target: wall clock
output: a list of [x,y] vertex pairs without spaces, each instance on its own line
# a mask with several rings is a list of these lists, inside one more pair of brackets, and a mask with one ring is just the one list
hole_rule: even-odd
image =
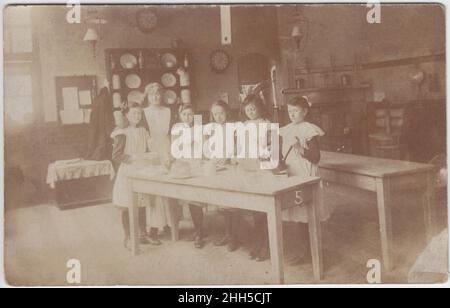
[[155,11],[151,9],[145,9],[138,11],[136,15],[136,19],[138,27],[142,32],[147,33],[148,33],[154,30],[156,26],[158,21],[158,17]]
[[212,52],[210,58],[210,64],[212,69],[217,72],[222,72],[227,69],[231,61],[230,56],[223,50],[219,49]]

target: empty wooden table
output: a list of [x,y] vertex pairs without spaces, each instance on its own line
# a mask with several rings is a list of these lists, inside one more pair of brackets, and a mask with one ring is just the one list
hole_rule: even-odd
[[[322,272],[322,248],[320,222],[316,205],[319,199],[319,178],[315,177],[307,178],[294,177],[284,178],[275,177],[267,172],[239,172],[235,170],[225,170],[211,176],[199,175],[185,179],[174,179],[166,175],[152,175],[149,169],[140,167],[130,169],[128,176],[130,203],[131,204],[130,217],[132,248],[135,254],[139,253],[138,226],[137,193],[142,193],[161,196],[176,199],[186,200],[248,210],[263,212],[267,214],[268,228],[272,269],[275,283],[284,283],[283,256],[283,238],[281,212],[283,208],[294,204],[295,198],[313,199],[313,203],[308,203],[308,214],[314,275],[317,280],[321,280]],[[172,236],[176,240],[178,231],[175,223]]]
[[378,158],[322,151],[319,166],[319,175],[325,181],[333,182],[376,192],[379,220],[383,261],[384,267],[388,270],[393,269],[392,246],[392,222],[391,218],[392,196],[393,194],[409,190],[416,190],[422,192],[426,235],[430,239],[432,232],[431,198],[433,191],[433,166],[428,164],[416,163],[405,161]]

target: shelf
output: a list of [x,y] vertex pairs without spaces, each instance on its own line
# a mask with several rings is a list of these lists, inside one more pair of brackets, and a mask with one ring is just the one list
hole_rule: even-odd
[[302,88],[304,89],[290,88],[284,89],[282,90],[282,94],[294,94],[298,93],[317,92],[340,91],[351,90],[361,90],[370,88],[372,86],[369,84],[360,84],[362,85],[352,86],[348,86],[344,87],[340,86],[336,87],[318,88]]
[[330,67],[318,67],[312,68],[302,67],[294,69],[294,75],[297,76],[316,74],[338,73],[351,72],[355,72],[363,70],[367,70],[384,68],[408,65],[416,65],[420,63],[437,62],[441,62],[445,61],[445,52],[440,52],[438,53],[420,56],[400,58],[396,59],[385,60],[362,63],[349,64]]
[[[113,82],[113,77],[120,80],[120,89],[112,89],[112,93],[119,93],[121,96],[121,100],[126,101],[130,92],[133,91],[145,92],[145,87],[150,83],[156,82],[162,85],[162,76],[167,73],[173,74],[176,80],[175,86],[167,87],[163,86],[165,90],[174,91],[178,98],[181,98],[181,92],[185,89],[192,91],[192,78],[189,86],[181,85],[183,75],[176,72],[181,68],[189,74],[191,74],[192,65],[184,66],[184,59],[189,53],[188,49],[160,48],[123,48],[119,49],[105,49],[105,64],[107,76],[112,88]],[[140,53],[142,53],[144,61],[141,69],[138,64],[132,68],[122,67],[120,60],[121,56],[126,53],[130,53],[138,59]],[[138,88],[134,89],[127,87],[125,80],[129,74],[137,74],[141,80],[141,84]],[[166,53],[170,53],[176,57],[176,64],[171,67],[166,67],[161,60],[161,56]],[[115,64],[113,70],[111,67],[111,57]]]
[[183,68],[184,70],[189,71],[189,68],[187,68],[183,66],[176,66],[174,67],[169,68],[163,67],[150,67],[138,68],[140,67],[132,68],[126,68],[118,67],[120,68],[109,69],[112,74],[136,73],[144,72],[151,71],[149,72],[157,71],[161,71],[162,73],[169,72],[176,73],[179,68]]

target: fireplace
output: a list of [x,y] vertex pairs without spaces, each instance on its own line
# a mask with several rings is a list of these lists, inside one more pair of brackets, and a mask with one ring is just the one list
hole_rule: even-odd
[[285,107],[290,98],[297,96],[307,96],[311,104],[310,121],[322,128],[325,132],[325,136],[321,137],[320,141],[321,149],[327,151],[342,152],[363,155],[367,155],[368,151],[366,109],[366,98],[367,90],[372,87],[368,84],[354,86],[319,88],[291,89],[283,89],[283,95],[284,102],[281,114],[281,125],[286,125],[289,121]]

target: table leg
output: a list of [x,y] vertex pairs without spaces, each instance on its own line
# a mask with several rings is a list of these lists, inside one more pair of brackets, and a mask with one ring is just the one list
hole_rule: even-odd
[[433,175],[430,171],[427,174],[427,180],[425,190],[424,190],[422,198],[424,214],[425,228],[426,239],[427,243],[430,240],[434,233],[433,214],[432,202],[434,187],[434,182]]
[[267,213],[268,229],[270,248],[270,256],[272,268],[272,274],[273,274],[275,283],[284,284],[283,253],[283,235],[281,215],[281,199],[276,198],[273,206],[269,209]]
[[381,238],[381,244],[383,260],[383,264],[385,268],[389,271],[393,269],[392,247],[393,245],[392,231],[391,208],[391,200],[390,183],[389,178],[377,178],[376,181],[377,197],[377,201],[379,221],[380,232]]
[[316,280],[320,281],[323,276],[323,260],[322,243],[321,224],[319,215],[318,210],[318,204],[323,201],[321,198],[321,193],[318,185],[314,185],[312,189],[313,189],[313,201],[307,204],[308,222],[309,233],[310,239],[311,252],[314,276]]
[[178,202],[176,199],[170,198],[168,200],[169,208],[170,222],[172,241],[178,241],[179,237],[178,219],[176,211],[178,206]]
[[132,188],[132,180],[128,178],[128,187],[129,209],[130,231],[131,247],[133,254],[138,255],[140,251],[139,242],[139,224],[138,197],[138,193],[134,192]]

